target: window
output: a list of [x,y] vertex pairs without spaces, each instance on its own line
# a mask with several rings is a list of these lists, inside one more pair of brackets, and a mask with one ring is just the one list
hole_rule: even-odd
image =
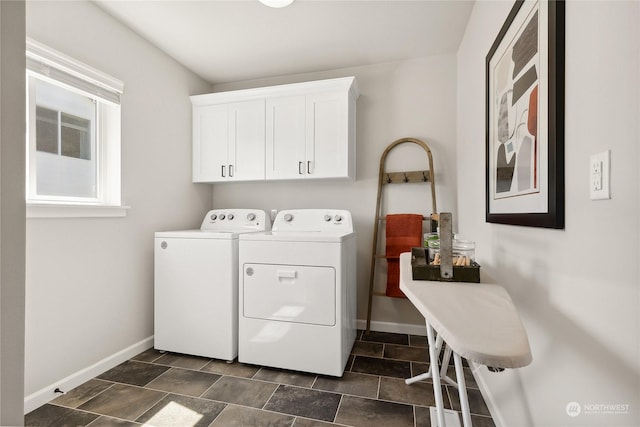
[[120,198],[120,97],[123,87],[120,81],[32,40],[27,40],[27,118],[28,122],[27,141],[27,208],[29,217],[52,216],[124,216]]

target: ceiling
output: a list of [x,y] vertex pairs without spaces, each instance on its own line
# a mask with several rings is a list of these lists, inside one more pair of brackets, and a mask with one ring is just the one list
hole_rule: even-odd
[[269,8],[254,0],[144,1],[124,0],[93,0],[104,10],[145,38],[201,77],[214,84],[366,65],[456,52],[463,35],[473,4],[473,0],[297,0],[290,6],[280,9]]

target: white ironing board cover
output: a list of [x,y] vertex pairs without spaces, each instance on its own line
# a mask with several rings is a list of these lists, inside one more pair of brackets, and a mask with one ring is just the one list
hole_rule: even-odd
[[411,253],[402,253],[400,257],[400,288],[428,322],[450,347],[455,352],[467,359],[490,367],[509,368],[519,368],[531,363],[532,357],[526,332],[510,296],[503,287],[493,284],[412,280]]

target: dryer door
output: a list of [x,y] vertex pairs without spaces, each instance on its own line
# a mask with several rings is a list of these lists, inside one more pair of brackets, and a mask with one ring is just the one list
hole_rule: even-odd
[[243,264],[243,271],[244,290],[243,297],[243,313],[244,317],[250,318],[299,323],[332,326],[336,324],[336,276],[335,269],[331,267],[263,264]]

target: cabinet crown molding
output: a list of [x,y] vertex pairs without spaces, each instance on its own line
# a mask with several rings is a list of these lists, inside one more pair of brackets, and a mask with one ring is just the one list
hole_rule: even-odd
[[288,96],[300,94],[307,94],[320,93],[330,91],[348,91],[353,100],[359,98],[359,93],[355,76],[345,77],[279,85],[211,93],[199,95],[194,95],[190,96],[191,101],[193,106],[232,102],[270,97],[275,95],[280,96]]

